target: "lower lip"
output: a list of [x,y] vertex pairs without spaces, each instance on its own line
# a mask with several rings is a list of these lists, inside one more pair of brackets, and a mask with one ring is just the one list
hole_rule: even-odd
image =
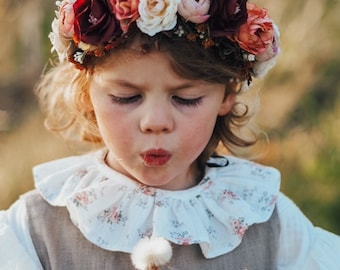
[[164,150],[151,150],[141,154],[141,156],[143,160],[145,165],[152,167],[160,167],[166,165],[169,161],[171,157],[171,154],[168,152]]

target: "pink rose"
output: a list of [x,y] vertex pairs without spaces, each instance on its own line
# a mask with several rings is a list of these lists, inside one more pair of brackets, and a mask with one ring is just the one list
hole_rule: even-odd
[[71,0],[69,1],[63,1],[61,4],[59,11],[59,18],[60,22],[59,29],[61,34],[65,37],[71,38],[73,36],[74,32],[74,28],[75,14],[73,9],[73,5],[76,0]]
[[234,36],[235,41],[237,41],[240,47],[252,54],[257,55],[266,51],[267,47],[273,43],[274,31],[274,25],[272,20],[268,17],[266,9],[258,8],[255,4],[251,3],[247,3],[248,17],[247,22],[240,27],[238,32]]
[[279,29],[274,23],[274,36],[273,41],[272,43],[268,45],[265,51],[255,56],[255,60],[256,60],[253,67],[253,72],[254,76],[260,78],[264,77],[271,68],[275,66],[277,56],[280,52],[280,36]]
[[190,21],[194,23],[202,23],[206,21],[206,20],[211,16],[206,14],[208,13],[210,6],[210,0],[197,0],[199,1],[193,0],[182,0],[179,4],[178,8],[178,12],[185,20]]
[[278,26],[277,27],[274,23],[274,34],[272,42],[269,44],[267,46],[264,52],[260,53],[261,54],[256,55],[256,61],[264,62],[265,61],[269,60],[274,57],[280,53],[280,34]]
[[122,32],[118,22],[115,17],[110,7],[112,6],[108,2],[108,0],[76,0],[73,6],[75,17],[74,29],[76,38],[76,42],[80,42],[96,46],[102,46],[111,41],[115,37],[120,36]]
[[139,0],[110,0],[110,2],[113,8],[113,11],[117,19],[120,23],[121,29],[126,33],[131,23],[135,21],[139,18],[138,8],[139,2]]

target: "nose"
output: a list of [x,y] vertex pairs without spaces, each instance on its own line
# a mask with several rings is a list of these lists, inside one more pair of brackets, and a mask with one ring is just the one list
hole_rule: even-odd
[[140,128],[143,133],[156,133],[154,134],[163,133],[169,133],[173,130],[174,126],[174,121],[173,116],[171,110],[168,105],[157,103],[155,104],[150,104],[146,105],[142,113],[140,124]]

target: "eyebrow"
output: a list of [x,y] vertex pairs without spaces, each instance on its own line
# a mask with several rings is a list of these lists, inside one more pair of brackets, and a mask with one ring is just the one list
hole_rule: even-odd
[[130,88],[137,89],[139,90],[140,88],[139,86],[128,81],[120,79],[112,79],[107,81],[110,83],[113,83],[118,85]]
[[[111,79],[107,81],[110,83],[112,83],[129,88],[135,89],[139,90],[143,88],[142,84],[141,86],[140,86],[123,79]],[[180,84],[177,86],[169,87],[169,89],[173,91],[177,91],[189,88],[196,86],[196,84],[191,82],[189,82],[187,83]]]

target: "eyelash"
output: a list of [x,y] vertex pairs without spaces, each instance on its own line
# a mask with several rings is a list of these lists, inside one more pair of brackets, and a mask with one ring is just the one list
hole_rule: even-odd
[[120,105],[130,104],[134,103],[140,100],[143,97],[140,95],[136,95],[128,97],[119,97],[112,95],[111,94],[111,98],[113,102],[113,103],[122,104]]
[[[177,96],[173,96],[172,98],[177,104],[185,106],[192,107],[198,106],[201,102],[202,101],[202,97],[195,98],[191,99],[182,98]],[[111,96],[112,102],[118,104],[122,105],[131,104],[139,101],[142,97],[141,95],[136,95],[129,97],[119,97],[112,95]]]
[[176,96],[173,96],[173,100],[180,105],[188,106],[189,107],[193,107],[197,106],[201,103],[202,99],[202,97],[200,97],[192,99],[187,99]]

